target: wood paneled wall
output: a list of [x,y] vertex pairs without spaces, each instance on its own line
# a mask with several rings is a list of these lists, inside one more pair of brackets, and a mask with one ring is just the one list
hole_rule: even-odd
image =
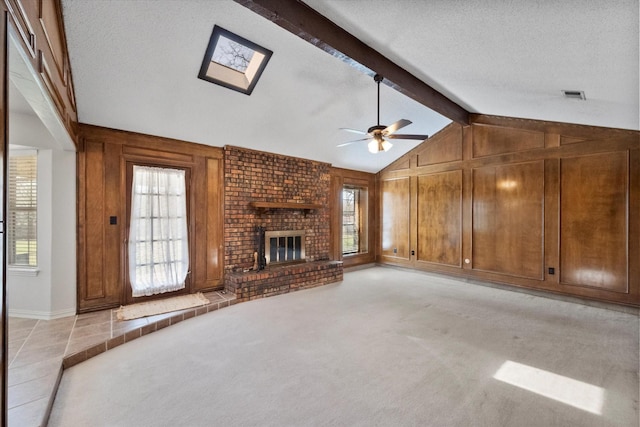
[[[191,292],[214,289],[223,287],[223,191],[224,173],[222,149],[186,142],[84,125],[80,125],[80,142],[78,156],[78,311],[83,312],[117,306],[125,303],[126,209],[127,204],[126,169],[129,162],[183,167],[190,170],[190,234],[194,239],[191,248]],[[111,224],[111,217],[116,217],[116,224]]]
[[74,90],[62,16],[62,8],[60,0],[5,0],[3,4],[9,15],[10,23],[13,27],[24,52],[33,69],[37,71],[42,84],[49,94],[62,121],[73,140],[77,142],[77,111]]
[[377,261],[424,270],[632,305],[640,305],[640,132],[519,119],[473,115],[471,126],[450,125],[379,173],[381,229],[380,236],[381,253]]
[[[330,169],[331,179],[331,185],[330,194],[331,242],[330,253],[331,259],[337,261],[342,260],[345,268],[375,262],[377,250],[377,209],[378,205],[377,201],[376,178],[375,174],[333,167]],[[342,190],[345,185],[354,186],[367,189],[368,225],[368,251],[364,253],[349,255],[345,257],[342,253]]]

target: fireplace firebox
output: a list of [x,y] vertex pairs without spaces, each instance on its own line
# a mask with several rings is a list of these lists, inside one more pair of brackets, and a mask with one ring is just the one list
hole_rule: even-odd
[[294,230],[290,231],[269,231],[265,232],[265,240],[264,238],[266,263],[269,265],[305,262],[305,234],[304,230]]

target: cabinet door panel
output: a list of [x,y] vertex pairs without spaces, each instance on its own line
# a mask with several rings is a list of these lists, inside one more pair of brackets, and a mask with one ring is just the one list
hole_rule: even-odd
[[461,266],[461,241],[462,227],[461,220],[462,170],[419,176],[418,181],[417,219],[418,223],[417,260],[427,262],[456,266]]
[[121,294],[120,254],[121,248],[121,225],[108,223],[111,216],[118,217],[120,212],[120,195],[118,191],[120,180],[120,165],[119,161],[120,147],[87,140],[84,152],[79,154],[83,159],[83,167],[78,169],[80,173],[84,172],[83,182],[84,205],[82,209],[85,218],[80,218],[80,236],[82,243],[79,258],[81,265],[78,285],[80,290],[79,309],[99,308],[119,303]]
[[502,154],[519,152],[544,147],[544,132],[536,132],[520,129],[489,126],[483,125],[472,125],[473,137],[473,156],[476,158]]
[[560,238],[561,270],[561,284],[594,287],[616,292],[628,292],[628,225],[627,221],[628,167],[628,152],[617,152],[562,159],[560,184],[561,198]]
[[410,182],[409,178],[402,178],[382,181],[382,255],[384,256],[409,259],[410,207]]
[[473,268],[481,270],[534,279],[543,280],[543,253],[544,181],[544,161],[538,161],[527,163],[479,168],[473,170],[473,225],[472,238]]

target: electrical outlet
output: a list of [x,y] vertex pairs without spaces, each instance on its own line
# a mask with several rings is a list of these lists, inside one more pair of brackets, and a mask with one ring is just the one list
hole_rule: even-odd
[[393,253],[396,254],[397,254],[397,248],[393,248]]
[[551,267],[549,267],[548,270],[548,274],[550,275],[554,275],[555,273],[555,268]]

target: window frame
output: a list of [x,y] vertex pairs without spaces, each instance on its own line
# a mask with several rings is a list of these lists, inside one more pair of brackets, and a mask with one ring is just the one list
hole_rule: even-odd
[[[38,257],[38,216],[39,218],[38,189],[39,185],[38,178],[38,169],[39,165],[38,150],[32,149],[25,150],[21,149],[14,151],[10,150],[8,157],[7,190],[7,225],[6,229],[7,235],[7,268],[15,275],[32,276],[36,276],[39,270]],[[13,198],[15,204],[16,195],[12,195],[17,184],[12,177],[12,163],[18,158],[29,158],[34,160],[34,164],[31,170],[35,175],[31,178],[31,186],[30,190],[31,206],[18,209],[16,205],[11,203]],[[16,263],[15,226],[12,213],[19,211],[32,213],[33,218],[29,218],[28,233],[33,233],[33,239],[27,238],[29,248],[27,252],[29,259],[28,263]],[[33,258],[35,262],[32,265],[31,261]],[[35,247],[31,249],[32,243]]]
[[[366,254],[369,252],[369,245],[368,202],[368,187],[364,186],[348,184],[343,184],[341,191],[341,234],[341,253],[343,257],[348,257]],[[345,247],[344,242],[345,238],[345,234],[344,230],[346,225],[352,225],[356,228],[357,240],[357,250],[345,251]],[[355,194],[353,215],[354,219],[353,223],[345,224],[345,191],[353,191]]]

